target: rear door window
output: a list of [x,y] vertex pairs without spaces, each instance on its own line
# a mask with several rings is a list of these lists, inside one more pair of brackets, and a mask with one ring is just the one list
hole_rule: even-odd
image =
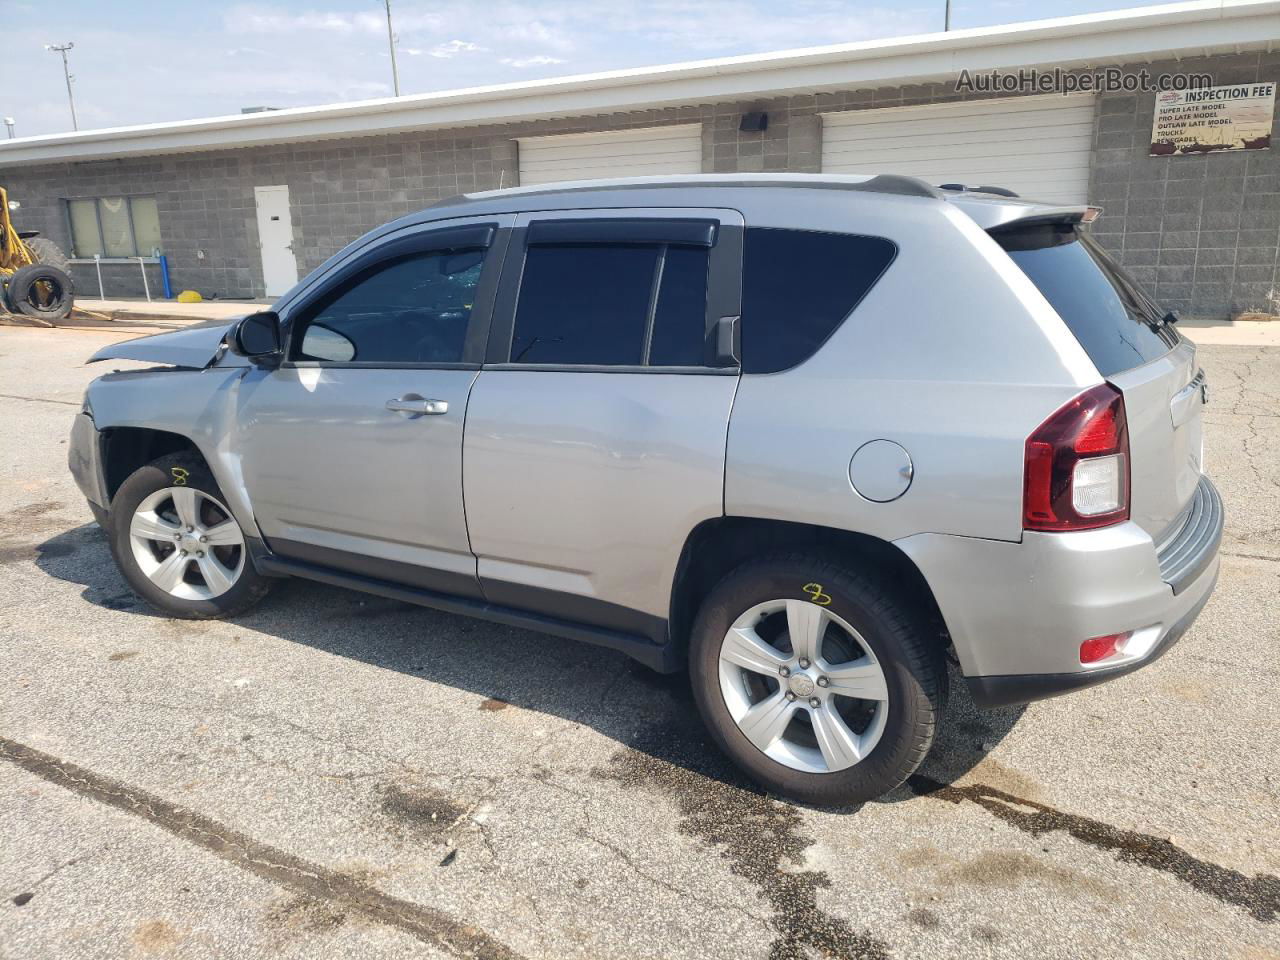
[[705,318],[708,282],[708,248],[669,244],[615,243],[532,244],[527,250],[517,306],[510,362],[532,364],[624,366],[699,366],[705,364]]
[[741,338],[743,373],[773,373],[793,367],[813,356],[880,278],[896,255],[897,247],[890,239],[868,236],[767,228],[747,228],[745,236]]
[[992,232],[993,236],[1046,298],[1090,357],[1102,376],[1107,377],[1161,357],[1178,343],[1178,335],[1163,319],[1163,313],[1141,290],[1135,282],[1091,239],[1079,233],[1073,225],[1054,224]]

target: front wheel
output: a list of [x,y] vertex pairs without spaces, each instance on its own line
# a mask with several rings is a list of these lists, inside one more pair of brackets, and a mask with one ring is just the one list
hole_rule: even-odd
[[806,803],[840,805],[870,800],[898,786],[920,765],[930,748],[944,712],[947,676],[939,642],[927,619],[894,585],[836,562],[801,556],[780,556],[753,561],[735,570],[717,585],[700,608],[691,641],[690,662],[692,683],[699,709],[715,741],[744,772],[771,791]]
[[115,562],[134,591],[153,606],[174,617],[193,619],[226,617],[248,610],[265,596],[273,582],[255,571],[243,532],[203,460],[191,454],[175,454],[158,459],[129,475],[112,500],[108,516],[108,534]]

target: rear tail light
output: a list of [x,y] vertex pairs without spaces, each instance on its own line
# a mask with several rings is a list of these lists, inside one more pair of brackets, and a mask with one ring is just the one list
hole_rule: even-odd
[[1093,529],[1129,519],[1129,448],[1123,394],[1106,383],[1076,396],[1047,419],[1025,442],[1024,529],[1040,531],[1063,531]]

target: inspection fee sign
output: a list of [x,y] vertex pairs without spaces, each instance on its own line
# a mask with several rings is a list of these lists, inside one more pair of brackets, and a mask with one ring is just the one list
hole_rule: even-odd
[[1157,93],[1150,152],[1154,156],[1190,155],[1198,153],[1269,148],[1272,130],[1276,84],[1272,82],[1197,88],[1183,91]]

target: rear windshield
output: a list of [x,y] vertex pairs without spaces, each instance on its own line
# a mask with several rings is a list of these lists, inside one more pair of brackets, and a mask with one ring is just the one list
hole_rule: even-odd
[[1161,357],[1178,343],[1178,336],[1164,320],[1164,315],[1127,274],[1095,242],[1069,225],[1056,224],[992,231],[994,237],[1052,305],[1105,378]]

